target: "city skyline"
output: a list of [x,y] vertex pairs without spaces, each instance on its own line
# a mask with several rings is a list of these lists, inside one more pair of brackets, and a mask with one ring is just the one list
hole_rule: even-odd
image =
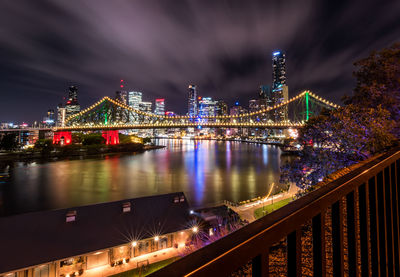
[[[230,107],[237,99],[241,102],[255,98],[260,85],[269,84],[272,76],[270,54],[277,49],[285,50],[290,91],[292,95],[307,88],[337,103],[343,94],[350,94],[355,82],[351,76],[354,61],[366,55],[373,49],[378,49],[391,44],[399,35],[399,24],[395,12],[398,8],[398,3],[377,3],[359,1],[349,4],[343,2],[325,6],[313,0],[302,3],[267,3],[237,4],[216,3],[210,4],[181,2],[170,5],[155,0],[144,3],[120,2],[110,12],[109,3],[98,1],[79,7],[59,1],[51,2],[43,1],[43,5],[35,6],[27,1],[15,3],[4,2],[1,14],[8,30],[0,37],[5,50],[0,54],[2,78],[0,86],[3,95],[0,116],[2,122],[11,121],[22,122],[26,117],[40,119],[61,100],[69,86],[76,84],[80,91],[80,104],[83,108],[104,95],[112,96],[118,88],[120,79],[125,79],[132,90],[142,91],[149,99],[166,98],[167,108],[179,114],[186,114],[186,106],[180,105],[180,101],[187,93],[187,84],[196,84],[199,95],[228,100]],[[354,22],[365,22],[360,29]],[[357,9],[360,5],[364,6],[362,12]]]

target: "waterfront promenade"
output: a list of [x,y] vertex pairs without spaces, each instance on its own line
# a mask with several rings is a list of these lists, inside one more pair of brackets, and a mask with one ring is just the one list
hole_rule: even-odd
[[256,219],[254,215],[255,210],[256,210],[263,207],[289,198],[293,198],[296,193],[297,193],[299,189],[295,184],[291,184],[288,190],[284,192],[267,197],[254,202],[248,203],[242,205],[236,206],[229,205],[229,203],[227,204],[226,205],[238,214],[242,220],[246,220],[250,223],[256,220]]

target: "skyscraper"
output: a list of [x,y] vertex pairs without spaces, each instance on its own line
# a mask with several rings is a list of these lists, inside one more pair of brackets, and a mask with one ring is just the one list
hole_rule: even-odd
[[150,113],[152,113],[152,102],[140,102],[139,105],[139,110],[143,112]]
[[[139,106],[142,101],[142,92],[136,91],[130,91],[129,93],[128,91],[127,104],[128,106],[136,110],[139,110],[140,107]],[[138,115],[135,113],[129,113],[129,121],[130,123],[134,123],[137,122],[138,118]]]
[[128,106],[136,110],[139,110],[139,106],[142,101],[142,92],[136,91],[130,91],[128,94]]
[[57,126],[62,127],[64,126],[66,115],[66,109],[61,102],[57,107]]
[[79,113],[80,109],[80,106],[78,102],[78,88],[75,86],[70,86],[69,89],[68,95],[68,99],[65,106],[65,119],[77,113]]
[[197,95],[196,86],[194,85],[189,85],[188,90],[188,115],[192,117],[196,117],[198,113],[197,100]]
[[215,112],[217,104],[217,101],[213,101],[211,97],[203,97],[199,102],[198,116],[200,117],[215,116],[216,114]]
[[162,99],[160,98],[155,100],[156,101],[155,104],[155,108],[154,113],[157,115],[165,115],[165,99]]
[[116,94],[115,99],[124,104],[127,104],[127,92],[125,91],[116,91]]
[[55,113],[53,109],[49,109],[47,112],[46,116],[43,118],[43,122],[42,123],[47,126],[50,127],[55,125]]
[[228,106],[226,102],[222,100],[219,100],[218,102],[217,100],[217,104],[215,110],[215,115],[219,116],[228,115]]
[[67,104],[78,104],[78,99],[77,101],[78,93],[78,88],[75,86],[70,86],[69,89],[69,94],[68,92],[69,96],[68,99]]
[[[277,88],[273,89],[274,103],[274,105],[277,105],[287,101],[288,99],[288,86],[286,85],[279,85]],[[285,106],[275,110],[274,111],[275,122],[279,122],[281,121],[288,120],[288,108],[289,107]]]
[[272,89],[276,88],[280,85],[285,85],[286,83],[286,66],[285,55],[283,52],[279,51],[275,51],[272,56],[273,76],[273,84]]

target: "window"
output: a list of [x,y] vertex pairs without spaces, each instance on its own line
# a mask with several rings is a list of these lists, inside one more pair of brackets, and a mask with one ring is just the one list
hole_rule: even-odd
[[34,268],[34,277],[48,277],[49,275],[49,265],[44,265]]

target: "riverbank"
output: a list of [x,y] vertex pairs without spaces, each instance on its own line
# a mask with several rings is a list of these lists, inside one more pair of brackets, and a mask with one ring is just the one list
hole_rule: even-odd
[[246,139],[224,138],[203,138],[199,137],[181,138],[172,138],[166,137],[168,138],[160,137],[152,137],[155,139],[161,139],[174,140],[178,139],[178,140],[182,139],[187,140],[203,140],[216,141],[220,141],[224,142],[226,141],[235,142],[250,143],[257,144],[270,145],[281,146],[285,145],[281,142],[279,141],[265,141]]
[[116,145],[111,146],[101,145],[82,146],[80,145],[58,147],[51,151],[22,151],[16,152],[0,153],[0,160],[9,160],[22,161],[40,159],[64,159],[81,157],[85,158],[96,157],[94,156],[105,155],[130,154],[139,153],[146,151],[165,148],[167,146],[157,145],[145,145],[141,144],[128,147],[125,145],[120,146]]

